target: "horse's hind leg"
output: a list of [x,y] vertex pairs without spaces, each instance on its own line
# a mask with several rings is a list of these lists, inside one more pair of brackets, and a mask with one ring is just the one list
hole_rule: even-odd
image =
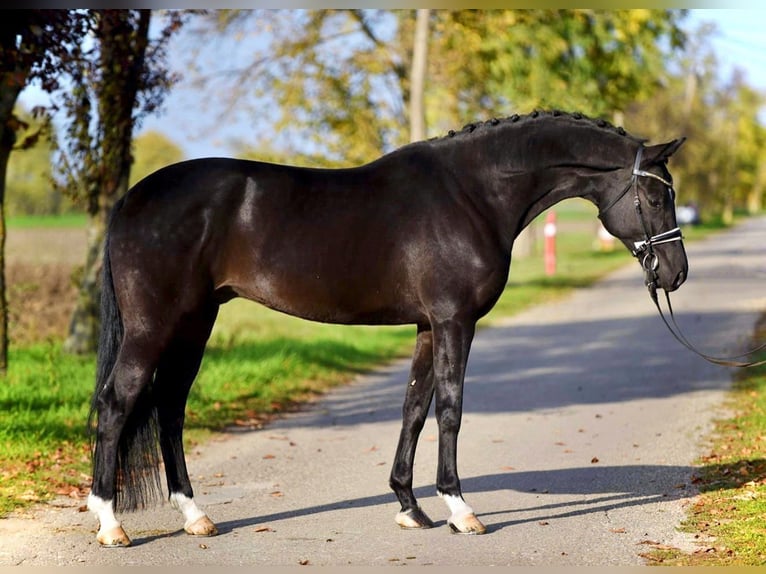
[[434,392],[433,363],[433,343],[432,332],[428,329],[419,327],[409,380],[403,410],[403,422],[400,437],[390,478],[390,486],[394,491],[401,505],[401,510],[396,516],[395,521],[401,528],[428,528],[433,526],[432,522],[419,506],[412,490],[414,460],[418,438],[426,420]]
[[184,530],[189,534],[199,536],[213,536],[217,534],[217,528],[204,512],[198,508],[193,498],[193,492],[186,465],[182,438],[186,403],[191,386],[198,372],[206,344],[218,311],[218,304],[211,303],[203,310],[184,319],[174,338],[161,356],[154,384],[154,390],[158,416],[160,440],[171,504],[185,516]]
[[99,524],[97,539],[102,546],[110,547],[129,546],[131,542],[114,514],[115,508],[134,509],[145,504],[154,495],[157,458],[152,430],[152,404],[147,392],[155,367],[156,356],[153,350],[153,345],[126,335],[109,378],[102,389],[98,389],[95,406],[98,414],[97,434],[94,455],[93,485],[88,500],[88,507],[97,517]]

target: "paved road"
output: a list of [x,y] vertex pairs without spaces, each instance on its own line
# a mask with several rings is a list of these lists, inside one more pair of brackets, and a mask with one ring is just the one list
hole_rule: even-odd
[[[438,527],[424,531],[401,531],[392,520],[398,508],[386,484],[397,437],[408,362],[399,362],[332,393],[312,408],[279,421],[260,431],[228,434],[196,451],[189,461],[198,497],[222,532],[217,538],[195,539],[182,533],[178,516],[168,507],[124,516],[124,524],[135,543],[130,549],[104,550],[95,544],[95,520],[67,500],[20,518],[0,520],[0,564],[59,565],[161,565],[166,564],[231,565],[339,565],[456,564],[485,565],[640,565],[651,542],[693,549],[693,541],[675,530],[693,493],[694,458],[705,450],[704,437],[730,383],[731,371],[705,363],[670,338],[646,295],[639,266],[633,264],[594,286],[557,303],[531,309],[499,327],[478,332],[469,365],[459,460],[466,498],[488,527],[488,535],[476,537],[449,534],[444,504],[435,496],[436,426],[431,418],[423,432],[415,470],[416,494]],[[689,336],[708,352],[729,353],[747,341],[759,310],[766,309],[766,218],[750,220],[734,230],[689,247],[690,279],[675,296],[676,313]]]

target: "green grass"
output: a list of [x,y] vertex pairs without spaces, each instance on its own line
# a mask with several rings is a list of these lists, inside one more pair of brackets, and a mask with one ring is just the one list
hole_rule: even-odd
[[[409,356],[414,344],[414,326],[392,327],[338,326],[313,323],[279,314],[247,301],[235,300],[223,306],[187,407],[187,439],[194,443],[229,425],[258,426],[276,412],[284,411],[395,357]],[[60,341],[25,347],[11,347],[9,374],[0,389],[0,515],[56,493],[87,490],[89,465],[86,425],[94,374],[94,360],[63,355]],[[578,287],[583,287],[632,259],[620,244],[611,254],[594,251],[592,212],[576,205],[564,210],[561,219],[571,222],[588,221],[585,232],[574,230],[558,235],[558,273],[552,277],[545,276],[541,255],[513,261],[509,283],[496,306],[480,325],[485,325],[532,305],[558,298]],[[640,269],[636,268],[636,282],[642,281]]]
[[86,214],[76,213],[59,215],[46,215],[12,216],[7,219],[7,226],[10,228],[24,229],[43,228],[85,228],[88,219]]
[[70,494],[73,489],[84,489],[88,481],[87,473],[89,461],[85,428],[94,376],[94,363],[92,359],[68,356],[61,353],[61,346],[48,343],[22,348],[11,348],[9,371],[0,388],[0,486],[0,516],[14,508],[46,498],[56,493]]

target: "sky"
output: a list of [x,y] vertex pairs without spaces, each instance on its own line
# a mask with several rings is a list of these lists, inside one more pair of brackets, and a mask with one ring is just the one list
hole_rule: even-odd
[[766,9],[696,9],[690,11],[689,21],[693,25],[702,21],[714,21],[720,29],[720,33],[714,42],[716,52],[724,68],[729,69],[735,65],[746,70],[749,82],[755,87],[766,91],[766,35],[764,35],[764,17],[766,17]]
[[[149,130],[156,130],[164,133],[183,149],[187,158],[228,155],[233,153],[229,145],[232,138],[248,138],[248,132],[254,128],[235,121],[229,122],[216,120],[221,109],[215,101],[202,102],[196,98],[194,90],[183,82],[166,99],[162,114],[147,117],[141,125],[138,133]],[[766,9],[691,9],[686,22],[687,29],[693,30],[703,21],[715,21],[719,31],[713,42],[724,77],[728,77],[734,65],[744,70],[749,84],[766,93],[766,36],[763,29],[766,13]],[[20,100],[28,105],[39,103],[43,97],[36,89],[26,89]],[[237,53],[226,53],[227,58],[237,58]]]

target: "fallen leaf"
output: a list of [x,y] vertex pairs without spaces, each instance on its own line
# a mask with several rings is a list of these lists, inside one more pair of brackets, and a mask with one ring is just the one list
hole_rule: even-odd
[[597,457],[593,457],[591,460],[591,463],[594,464],[599,462],[599,459]]
[[254,532],[258,533],[269,532],[275,532],[273,529],[267,526],[263,526],[255,529]]
[[626,533],[626,529],[624,528],[617,528],[613,529],[610,529],[610,532],[617,533],[619,534]]
[[537,523],[542,526],[546,526],[550,524],[548,521],[541,521]]
[[275,455],[271,454],[267,454],[263,456],[263,459],[266,460],[271,459],[275,459],[276,457]]
[[285,495],[280,491],[275,491],[270,493],[270,495],[273,497],[282,497]]
[[515,468],[511,466],[504,466],[500,468],[502,469],[500,470],[508,471],[515,470]]
[[309,560],[307,559],[306,559],[299,560],[298,564],[304,566],[309,564]]
[[205,544],[199,544],[199,548],[205,550],[203,549],[207,549],[209,547]]

